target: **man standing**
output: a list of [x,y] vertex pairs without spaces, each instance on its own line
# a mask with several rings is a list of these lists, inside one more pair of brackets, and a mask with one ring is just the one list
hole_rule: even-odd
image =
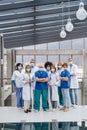
[[77,74],[78,69],[77,65],[73,64],[73,60],[74,59],[70,58],[68,60],[69,65],[68,69],[70,73],[70,97],[72,106],[78,105],[78,81],[77,76],[78,72]]
[[38,67],[39,67],[39,69],[35,74],[35,81],[36,79],[35,89],[34,102],[34,106],[35,112],[38,112],[40,109],[40,98],[42,94],[42,107],[44,111],[47,111],[48,109],[48,75],[46,71],[44,71],[44,67],[41,63]]

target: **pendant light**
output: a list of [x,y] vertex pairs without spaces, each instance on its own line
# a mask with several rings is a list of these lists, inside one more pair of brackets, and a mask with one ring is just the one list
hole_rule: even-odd
[[63,1],[62,3],[62,25],[60,35],[61,38],[65,38],[66,36],[66,32],[64,27],[63,18]]
[[70,1],[68,0],[68,10],[69,18],[67,19],[67,23],[65,27],[66,29],[66,31],[71,32],[74,28],[74,27],[71,21],[70,14]]
[[79,8],[76,13],[76,16],[78,20],[85,20],[87,16],[87,11],[85,10],[83,1],[81,0],[80,5],[79,3]]

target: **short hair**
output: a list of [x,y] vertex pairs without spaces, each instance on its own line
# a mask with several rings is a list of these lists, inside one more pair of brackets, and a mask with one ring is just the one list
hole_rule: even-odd
[[17,63],[16,66],[16,70],[18,70],[18,66],[20,66],[20,64],[23,68],[23,64],[21,63]]
[[36,62],[35,59],[31,59],[30,63],[35,63]]
[[57,65],[61,65],[61,67],[63,63],[62,62],[58,62]]
[[67,63],[63,63],[62,67],[66,66],[67,68],[68,66],[68,64]]

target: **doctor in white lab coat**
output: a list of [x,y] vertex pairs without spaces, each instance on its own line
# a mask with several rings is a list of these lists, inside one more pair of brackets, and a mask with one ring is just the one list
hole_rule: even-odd
[[16,92],[17,106],[18,108],[22,108],[23,106],[23,100],[22,95],[22,91],[23,83],[22,85],[23,76],[22,72],[23,66],[21,63],[17,63],[16,68],[16,69],[13,73],[11,80],[12,80],[12,83],[14,87]]
[[68,60],[69,65],[68,69],[70,73],[70,94],[71,104],[74,105],[78,105],[78,86],[79,88],[78,83],[77,75],[78,73],[78,69],[77,65],[73,64],[73,60],[74,59],[70,58]]
[[24,112],[26,113],[31,112],[31,109],[29,109],[30,107],[31,91],[32,86],[33,88],[32,83],[34,82],[33,79],[33,75],[31,73],[31,69],[30,65],[26,65],[24,74],[23,75],[23,82],[22,80],[23,84],[23,91],[22,95],[23,93],[24,107]]
[[51,71],[50,80],[49,84],[51,88],[51,97],[52,95],[51,99],[52,107],[52,111],[55,111],[57,108],[58,103],[57,105],[58,99],[58,90],[59,78],[56,72],[56,69],[54,65],[51,66]]

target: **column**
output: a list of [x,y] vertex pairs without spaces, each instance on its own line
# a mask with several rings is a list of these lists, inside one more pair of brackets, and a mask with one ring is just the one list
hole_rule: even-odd
[[4,38],[2,34],[0,36],[0,106],[4,106],[4,90],[3,77],[3,72],[4,58],[4,53],[3,55],[4,51]]
[[87,50],[84,50],[83,53],[83,87],[82,85],[83,89],[83,98],[82,96],[83,100],[83,105],[87,105]]

